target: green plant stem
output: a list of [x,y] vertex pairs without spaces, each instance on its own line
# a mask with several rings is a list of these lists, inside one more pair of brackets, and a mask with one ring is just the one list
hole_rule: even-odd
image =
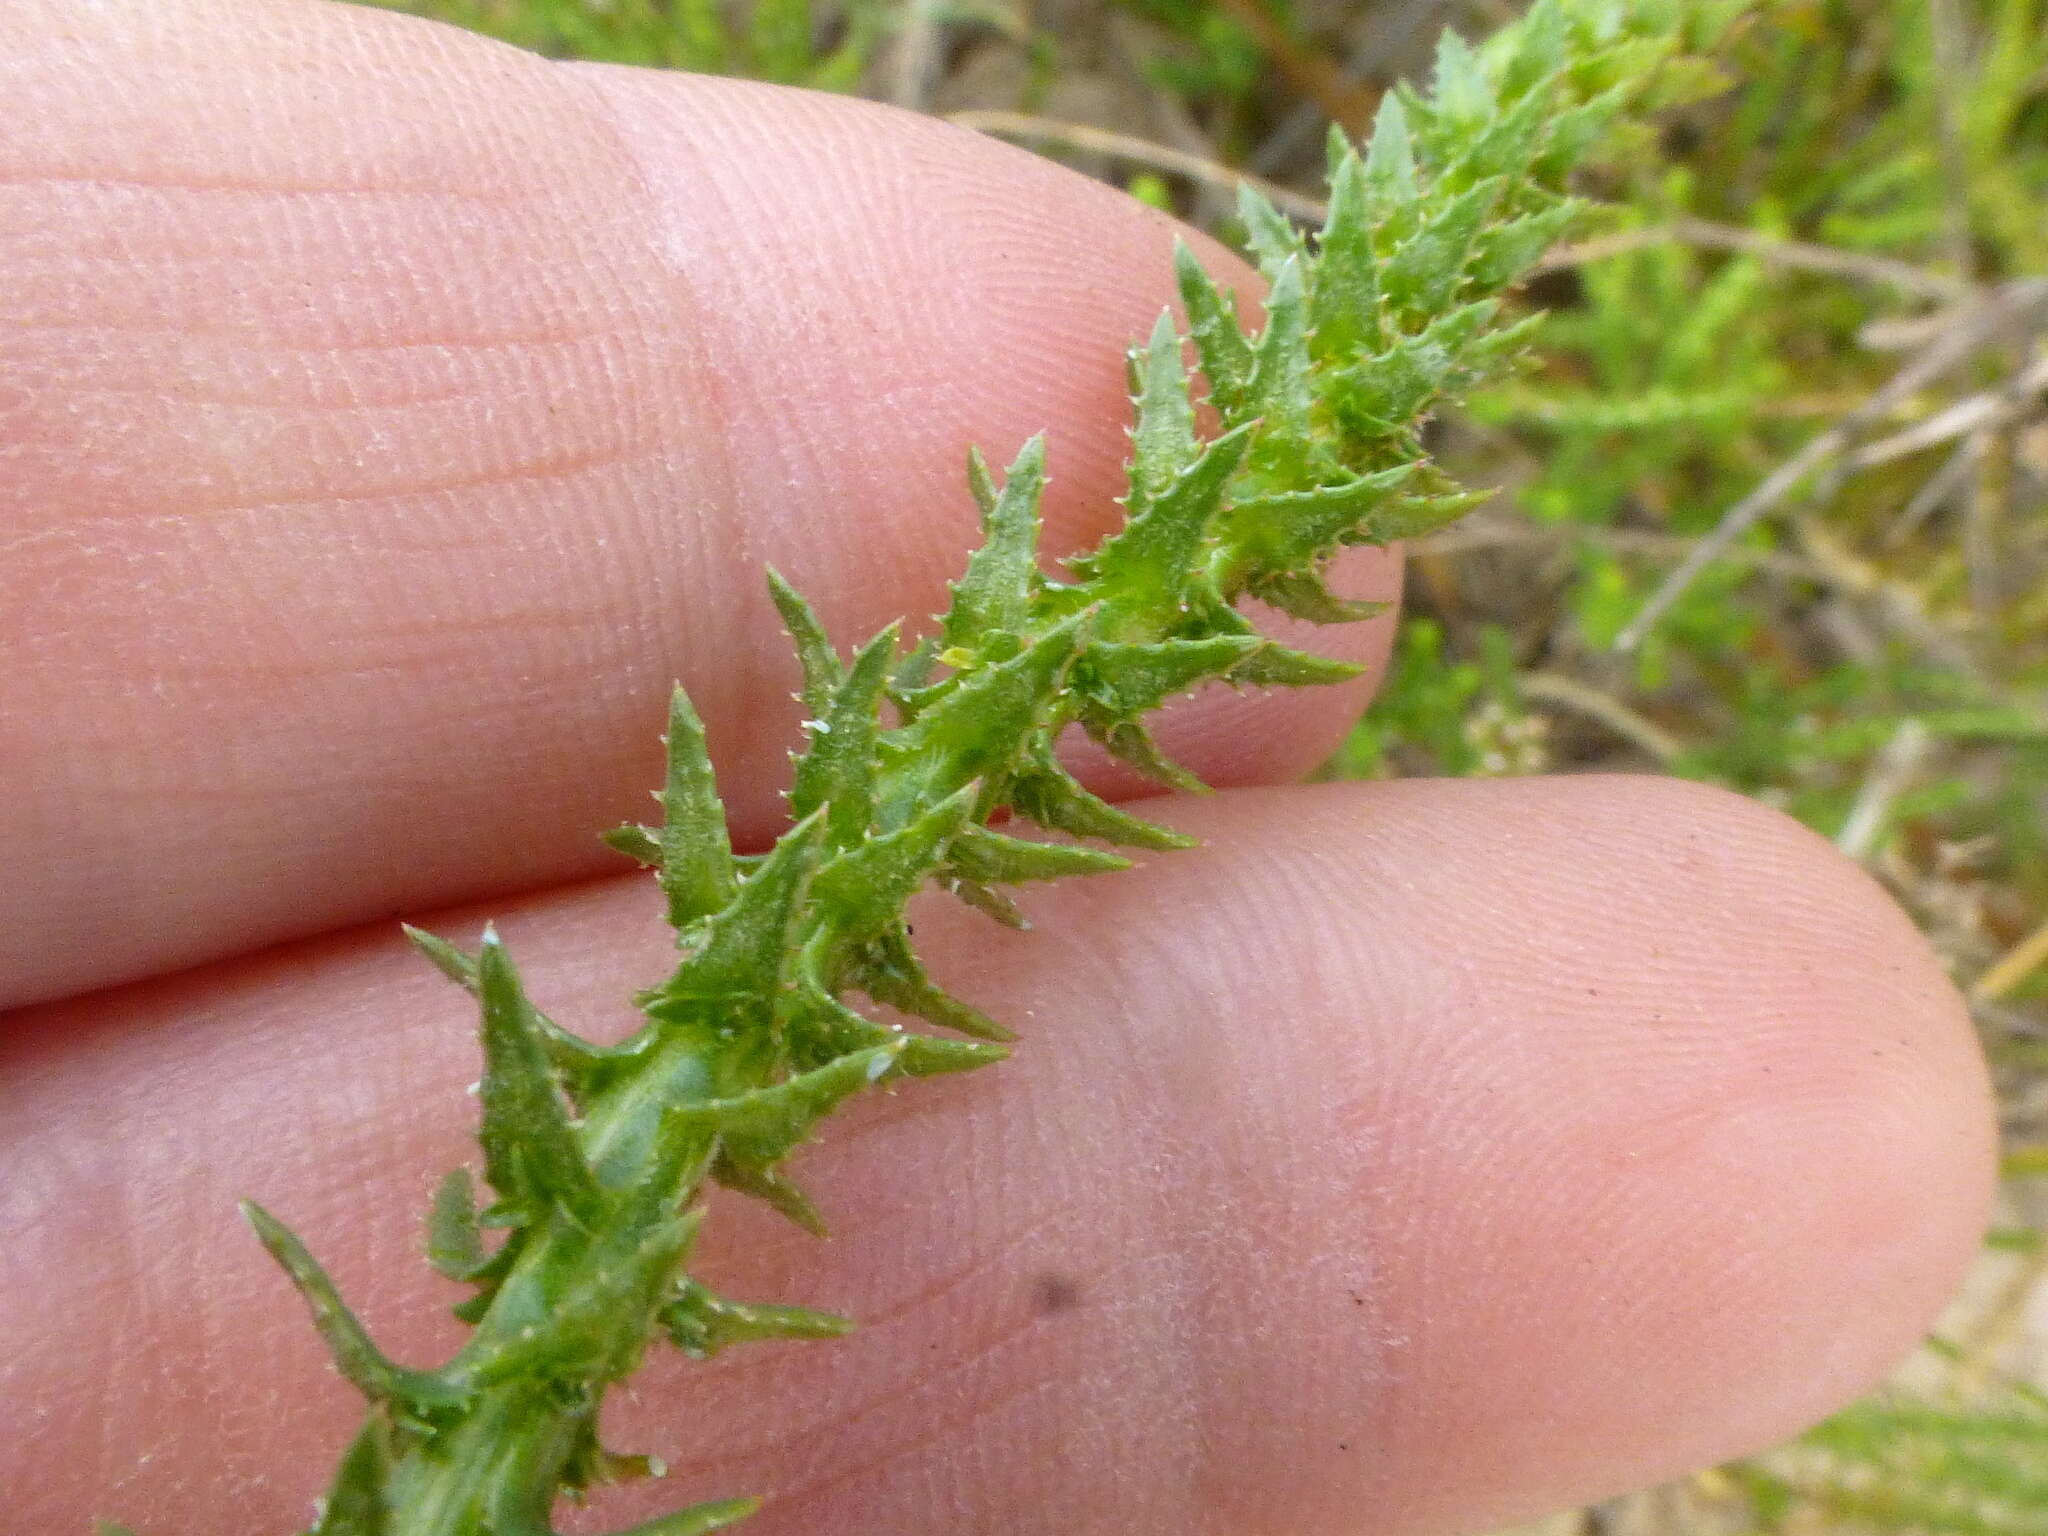
[[[1330,219],[1312,244],[1254,193],[1241,213],[1268,287],[1265,328],[1246,332],[1234,304],[1182,250],[1177,271],[1190,335],[1166,317],[1132,357],[1135,424],[1125,526],[1052,578],[1038,560],[1043,443],[1028,443],[1000,483],[976,457],[969,472],[985,531],[935,636],[905,650],[894,626],[842,658],[799,596],[771,576],[772,592],[803,661],[808,740],[790,792],[794,825],[763,855],[734,854],[696,713],[679,689],[671,703],[662,824],[617,828],[609,841],[655,869],[680,952],[673,974],[636,998],[647,1022],[623,1044],[600,1048],[536,1011],[493,932],[474,956],[421,932],[414,942],[479,1001],[485,1071],[478,1088],[483,1175],[497,1198],[480,1213],[461,1169],[437,1193],[427,1244],[436,1267],[475,1289],[456,1312],[474,1331],[452,1359],[431,1372],[400,1367],[376,1349],[297,1238],[255,1206],[249,1219],[305,1296],[342,1373],[371,1403],[311,1536],[548,1536],[555,1501],[656,1465],[602,1450],[595,1430],[603,1399],[659,1333],[698,1356],[747,1339],[832,1336],[848,1324],[805,1308],[742,1305],[714,1296],[686,1273],[707,1177],[762,1199],[812,1231],[823,1223],[783,1162],[843,1099],[883,1081],[970,1069],[1002,1058],[1003,1027],[931,983],[912,950],[904,905],[932,884],[1005,921],[1021,921],[1002,886],[1126,868],[1123,856],[1083,844],[1025,840],[990,826],[1008,816],[1095,841],[1164,850],[1189,841],[1095,798],[1059,764],[1059,739],[1074,725],[1166,785],[1199,788],[1146,734],[1143,719],[1168,699],[1213,681],[1264,688],[1337,682],[1357,669],[1276,644],[1236,610],[1246,594],[1319,622],[1347,622],[1377,610],[1329,592],[1321,568],[1343,545],[1386,542],[1436,527],[1474,502],[1428,461],[1420,431],[1431,409],[1512,358],[1523,328],[1499,324],[1498,296],[1541,255],[1574,213],[1562,180],[1624,111],[1696,94],[1714,81],[1690,54],[1717,34],[1735,8],[1706,0],[1546,0],[1479,50],[1446,37],[1433,94],[1390,93],[1366,154],[1333,139]],[[740,1519],[752,1503],[725,1499],[638,1528],[641,1536],[687,1536]],[[867,1017],[845,999],[859,995],[944,1031],[914,1032]],[[1215,427],[1202,426],[1182,346],[1191,339]]]

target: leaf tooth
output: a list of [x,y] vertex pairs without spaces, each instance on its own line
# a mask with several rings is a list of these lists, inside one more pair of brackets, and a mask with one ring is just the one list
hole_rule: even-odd
[[803,698],[807,710],[813,718],[822,717],[830,707],[830,701],[842,678],[843,665],[809,603],[771,566],[766,572],[771,595],[787,632],[796,646],[804,678]]
[[825,833],[825,813],[821,808],[784,832],[764,861],[741,884],[731,903],[708,920],[700,946],[682,961],[673,975],[645,998],[644,1010],[658,1020],[694,1016],[696,1002],[746,1000],[771,996],[789,967],[789,941],[805,894],[815,872]]
[[738,1498],[701,1503],[615,1533],[612,1536],[697,1536],[732,1525],[754,1514],[761,1506],[757,1498]]
[[725,813],[707,748],[704,728],[681,684],[673,689],[666,737],[667,771],[663,793],[664,825],[660,835],[659,881],[667,900],[669,923],[679,929],[726,906],[737,889]]
[[1130,869],[1131,861],[1120,855],[1075,844],[1035,841],[1007,836],[978,826],[964,827],[948,844],[948,868],[963,878],[979,882],[1023,883]]
[[1364,601],[1341,598],[1330,592],[1319,573],[1309,571],[1277,574],[1254,580],[1247,589],[1253,597],[1294,617],[1318,624],[1333,624],[1357,622],[1386,612],[1392,605],[1386,602]]
[[1195,458],[1199,450],[1187,378],[1181,360],[1181,339],[1170,312],[1160,314],[1147,343],[1132,354],[1137,414],[1130,471],[1130,510],[1135,516],[1168,488]]
[[850,972],[849,984],[878,1002],[982,1041],[1005,1042],[1015,1039],[1014,1033],[993,1019],[934,985],[909,944],[906,930],[900,922],[869,945]]
[[1113,755],[1160,783],[1186,793],[1207,794],[1211,788],[1189,769],[1165,756],[1144,726],[1129,720],[1103,722],[1084,716],[1083,723],[1089,735]]
[[341,1298],[330,1277],[296,1235],[254,1201],[244,1200],[239,1208],[268,1252],[285,1272],[309,1308],[315,1324],[341,1375],[373,1403],[395,1404],[410,1408],[460,1401],[464,1395],[432,1374],[399,1367],[382,1353]]
[[1176,242],[1174,259],[1179,292],[1188,318],[1210,401],[1229,425],[1238,425],[1247,401],[1252,365],[1252,351],[1239,325],[1230,296],[1215,283],[1185,243]]
[[1238,216],[1245,229],[1246,241],[1262,274],[1270,281],[1287,262],[1301,256],[1304,248],[1300,234],[1283,214],[1261,193],[1248,182],[1240,182],[1238,189]]
[[[579,1087],[622,1053],[592,1043],[563,1028],[537,1009],[533,1013],[551,1062]],[[408,940],[447,977],[475,997],[480,996],[477,960],[434,934],[408,924],[400,924]]]
[[978,453],[973,458],[979,467],[975,493],[983,508],[984,542],[970,557],[962,577],[952,588],[952,600],[942,625],[943,645],[977,650],[991,632],[1023,633],[1027,627],[1031,595],[1038,579],[1037,560],[1040,503],[1045,482],[1045,441],[1042,433],[1028,440],[1008,469],[1000,492],[995,488]]
[[970,445],[967,457],[967,475],[970,491],[977,504],[986,531],[997,504],[998,492],[987,462],[978,446]]
[[761,1200],[807,1233],[819,1237],[829,1236],[829,1228],[815,1204],[805,1192],[785,1175],[773,1168],[761,1168],[721,1155],[713,1164],[712,1175],[721,1184],[737,1192]]
[[460,1282],[475,1278],[491,1261],[483,1244],[475,1205],[473,1181],[467,1168],[458,1167],[450,1171],[438,1184],[429,1213],[426,1249],[430,1265],[446,1277]]
[[898,649],[900,626],[892,623],[861,649],[836,692],[827,715],[809,723],[810,746],[798,762],[790,797],[792,813],[803,818],[822,807],[826,808],[827,840],[833,846],[852,847],[866,836],[874,815],[875,744],[880,726],[878,711],[890,669]]
[[477,961],[484,1071],[478,1092],[483,1110],[478,1135],[485,1154],[486,1176],[505,1204],[534,1215],[553,1207],[586,1225],[596,1218],[604,1199],[581,1149],[567,1102],[546,1051],[537,1017],[510,959],[493,929],[488,929]]
[[739,1303],[722,1297],[693,1279],[684,1279],[677,1296],[663,1307],[659,1319],[676,1346],[693,1359],[708,1359],[732,1344],[783,1339],[825,1339],[843,1337],[854,1330],[855,1324],[846,1317],[799,1306]]
[[1135,817],[1092,794],[1045,753],[1012,780],[1009,790],[1010,805],[1020,814],[1049,829],[1134,847],[1163,851],[1193,847],[1198,840]]

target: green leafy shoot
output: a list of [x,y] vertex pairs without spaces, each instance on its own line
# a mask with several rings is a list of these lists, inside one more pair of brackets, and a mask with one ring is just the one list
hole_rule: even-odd
[[[411,937],[480,1007],[482,1208],[465,1170],[441,1183],[427,1224],[430,1261],[466,1287],[467,1342],[437,1369],[401,1368],[378,1351],[299,1240],[254,1205],[248,1218],[304,1297],[341,1371],[370,1405],[308,1536],[547,1536],[558,1501],[659,1465],[602,1449],[596,1425],[605,1395],[662,1335],[694,1357],[753,1340],[833,1337],[851,1325],[806,1307],[728,1302],[689,1276],[708,1180],[756,1196],[810,1230],[825,1220],[788,1167],[821,1119],[864,1090],[1001,1060],[1008,1031],[931,980],[913,947],[904,907],[927,886],[1017,921],[1006,887],[1125,868],[1121,853],[1017,833],[1019,824],[1141,851],[1184,846],[1186,839],[1098,799],[1061,767],[1056,746],[1073,726],[1165,784],[1193,787],[1193,775],[1161,754],[1143,722],[1165,700],[1213,682],[1260,687],[1332,683],[1354,669],[1270,640],[1238,608],[1247,596],[1316,622],[1344,622],[1372,611],[1327,589],[1322,568],[1345,545],[1384,543],[1441,525],[1474,500],[1431,463],[1421,437],[1429,412],[1510,361],[1524,332],[1499,323],[1500,298],[1572,216],[1564,180],[1616,118],[1700,88],[1696,54],[1727,23],[1730,6],[1661,0],[1545,0],[1478,49],[1446,38],[1433,91],[1390,94],[1365,153],[1333,137],[1329,223],[1306,237],[1254,195],[1242,205],[1248,240],[1268,287],[1261,327],[1182,250],[1177,273],[1190,334],[1166,318],[1131,358],[1136,417],[1124,526],[1052,575],[1037,549],[1044,445],[1028,443],[1000,481],[976,458],[969,474],[985,527],[933,642],[905,651],[894,626],[842,658],[801,598],[775,577],[772,592],[804,662],[809,744],[795,766],[792,825],[764,856],[738,857],[731,847],[701,724],[679,690],[669,713],[662,824],[618,829],[609,841],[654,869],[680,950],[673,972],[638,996],[645,1025],[618,1047],[587,1043],[538,1011],[494,932],[474,955],[423,932]],[[637,1529],[641,1536],[682,1536],[731,1524],[754,1507],[745,1499],[702,1504]],[[863,997],[921,1021],[903,1030],[860,1012]]]

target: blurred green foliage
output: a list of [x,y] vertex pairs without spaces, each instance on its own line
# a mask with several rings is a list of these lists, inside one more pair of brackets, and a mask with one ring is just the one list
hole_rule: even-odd
[[448,22],[551,56],[732,75],[845,92],[860,84],[892,6],[884,0],[853,0],[820,12],[807,0],[753,0],[745,6],[724,5],[718,0],[373,0],[374,4]]

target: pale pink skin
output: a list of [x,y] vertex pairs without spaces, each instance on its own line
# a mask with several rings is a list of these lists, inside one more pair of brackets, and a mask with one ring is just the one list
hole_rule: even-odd
[[[937,607],[972,533],[959,460],[1051,429],[1053,542],[1068,548],[1108,523],[1124,450],[1121,353],[1170,295],[1170,223],[1022,154],[881,109],[743,85],[551,65],[417,21],[299,0],[8,0],[0,24],[0,869],[0,1195],[0,1482],[10,1534],[72,1536],[103,1513],[167,1536],[284,1533],[303,1525],[357,1406],[232,1204],[252,1194],[296,1225],[399,1354],[429,1359],[455,1336],[418,1252],[418,1208],[466,1146],[462,1087],[477,1075],[465,1001],[406,950],[389,919],[406,913],[464,939],[495,914],[545,1006],[596,1031],[622,1027],[622,992],[660,974],[665,940],[645,877],[620,876],[591,833],[644,808],[665,688],[680,674],[704,711],[746,843],[772,836],[797,713],[760,563],[785,569],[844,639]],[[666,1455],[676,1476],[564,1523],[595,1531],[697,1496],[768,1493],[760,1536],[1436,1533],[1496,1524],[1759,1447],[1842,1403],[1909,1348],[1970,1259],[1992,1182],[1988,1092],[1963,1011],[1925,944],[1865,876],[1781,816],[1713,791],[1636,779],[1279,788],[1338,740],[1363,690],[1204,700],[1167,724],[1169,747],[1229,791],[1146,808],[1207,840],[1126,875],[1033,892],[1027,936],[932,902],[916,927],[936,974],[1025,1031],[1016,1063],[853,1108],[802,1164],[839,1237],[823,1245],[721,1199],[705,1247],[706,1276],[737,1294],[841,1307],[870,1325],[845,1343],[755,1349],[700,1368],[662,1350],[617,1413],[616,1443]],[[1392,593],[1393,562],[1365,558],[1345,573],[1352,591]],[[1385,623],[1317,637],[1376,662]]]

